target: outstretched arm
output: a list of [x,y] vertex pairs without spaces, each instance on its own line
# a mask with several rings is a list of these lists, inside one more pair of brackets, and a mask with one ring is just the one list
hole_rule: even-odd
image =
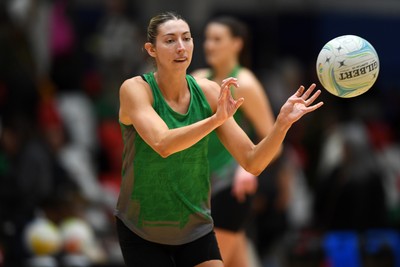
[[[254,129],[257,137],[256,142],[267,136],[273,128],[275,117],[273,113],[267,93],[260,81],[256,77],[253,72],[246,68],[242,68],[238,76],[238,81],[240,81],[240,87],[234,89],[234,97],[243,97],[245,100],[242,106],[240,107],[245,117]],[[256,192],[258,185],[258,177],[244,170],[242,166],[238,165],[237,169],[234,176],[232,188],[232,193],[239,202],[245,201],[247,195],[251,195]],[[275,156],[279,156],[279,151]],[[238,122],[240,126],[240,121],[238,121]]]
[[248,171],[255,175],[259,175],[273,159],[278,151],[286,135],[292,124],[299,120],[302,116],[315,110],[322,106],[323,102],[312,105],[315,100],[316,100],[322,91],[318,90],[313,94],[316,85],[312,84],[306,91],[303,85],[285,102],[280,111],[275,122],[272,130],[268,136],[263,139],[256,145],[254,145],[240,127],[236,123],[233,119],[229,119],[221,126],[216,130],[221,140],[230,152],[236,159],[240,165],[244,167]]
[[[152,106],[152,96],[151,91],[147,84],[140,77],[136,77],[127,81],[121,86],[120,93],[120,121],[125,124],[134,126],[138,133],[145,141],[150,146],[163,157],[165,157],[185,149],[193,145],[210,133],[214,129],[222,124],[235,113],[239,106],[243,103],[243,99],[235,100],[231,96],[229,88],[232,85],[237,86],[237,79],[226,79],[221,86],[220,94],[218,100],[217,110],[211,117],[204,119],[193,124],[181,128],[169,129],[167,125],[155,111]],[[218,86],[216,83],[210,82],[209,86]]]

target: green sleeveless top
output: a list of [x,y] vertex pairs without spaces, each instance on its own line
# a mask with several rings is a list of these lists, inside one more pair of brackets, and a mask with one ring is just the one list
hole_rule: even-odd
[[[213,131],[210,135],[208,156],[210,164],[210,174],[213,194],[226,187],[232,184],[234,174],[237,168],[237,164],[233,157],[220,141],[215,131]],[[234,115],[234,118],[239,125],[243,128],[248,135],[252,135],[253,130],[251,125],[245,117],[241,109],[238,109]],[[239,72],[242,67],[238,64],[227,77],[237,77]],[[213,74],[211,71],[207,78],[211,80],[213,79]],[[231,87],[232,94],[234,94],[234,87]]]
[[[133,126],[120,123],[124,143],[122,173],[122,183],[115,213],[134,233],[147,240],[163,244],[176,245],[187,243],[197,239],[213,230],[213,223],[210,213],[210,186],[207,154],[208,146],[208,135],[190,148],[163,158],[150,147],[138,134]],[[206,118],[212,115],[212,111],[201,89],[193,77],[187,74],[186,78],[191,96],[189,107],[186,114],[175,112],[164,99],[157,84],[153,73],[146,73],[142,77],[150,85],[154,99],[153,106],[155,110],[166,123],[170,129],[185,126]]]

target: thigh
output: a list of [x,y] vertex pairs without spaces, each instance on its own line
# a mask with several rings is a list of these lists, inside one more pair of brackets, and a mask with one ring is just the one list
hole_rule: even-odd
[[249,257],[247,240],[246,235],[244,231],[237,233],[237,235],[235,239],[235,245],[234,245],[230,259],[229,258],[230,262],[229,266],[232,267],[249,267],[250,265]]
[[203,265],[206,266],[222,266],[222,258],[219,250],[218,245],[215,234],[213,231],[208,234],[194,241],[180,246],[175,255],[176,267],[193,267],[206,262],[213,263],[212,265]]
[[119,240],[121,250],[125,263],[127,267],[171,267],[175,266],[170,252],[164,245],[159,244],[147,241],[143,239],[134,233],[128,228],[125,225],[121,220],[117,218],[116,220],[117,232]]

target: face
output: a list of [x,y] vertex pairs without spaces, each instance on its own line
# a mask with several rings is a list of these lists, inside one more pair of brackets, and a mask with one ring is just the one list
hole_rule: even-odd
[[206,27],[205,34],[204,50],[207,62],[211,66],[215,65],[224,64],[225,62],[230,60],[234,57],[238,57],[239,52],[238,47],[238,38],[235,38],[232,36],[228,27],[222,24],[216,23],[211,23]]
[[190,29],[188,25],[185,21],[181,20],[170,20],[158,26],[158,33],[155,45],[151,45],[149,53],[156,60],[158,67],[166,66],[167,67],[187,69],[190,64],[192,58],[193,50],[193,40],[191,36]]

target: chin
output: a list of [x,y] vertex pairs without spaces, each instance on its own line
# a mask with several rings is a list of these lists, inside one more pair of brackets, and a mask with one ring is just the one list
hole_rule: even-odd
[[213,57],[210,57],[206,59],[207,64],[211,66],[212,66],[218,63],[218,59]]

